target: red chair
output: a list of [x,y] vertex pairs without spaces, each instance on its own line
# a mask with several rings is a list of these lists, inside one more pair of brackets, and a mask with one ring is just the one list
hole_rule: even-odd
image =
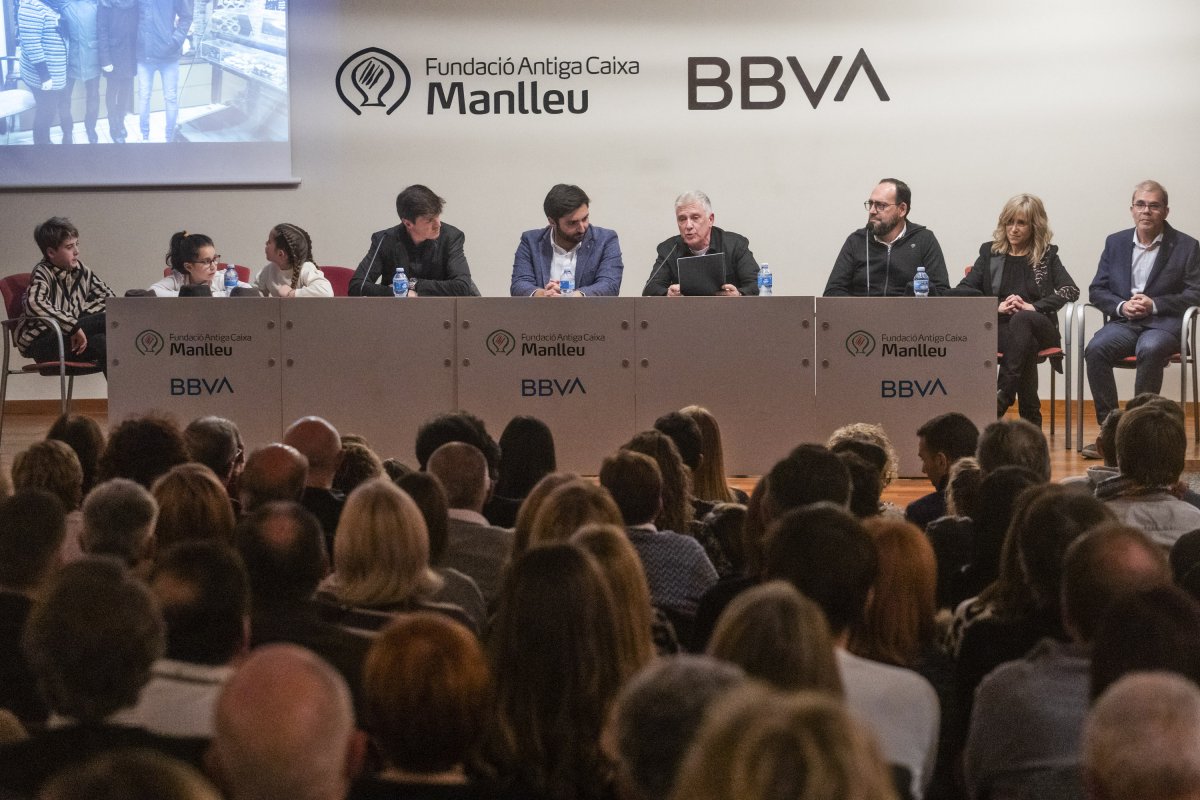
[[[3,300],[7,318],[1,322],[6,332],[0,381],[0,438],[2,438],[3,424],[8,379],[10,375],[36,374],[46,376],[58,376],[60,383],[61,414],[69,414],[73,390],[73,380],[75,376],[102,372],[102,366],[92,361],[69,361],[63,345],[61,328],[54,318],[39,316],[29,316],[24,313],[24,298],[30,282],[31,274],[27,272],[11,275],[0,279],[0,294]],[[47,322],[58,335],[59,343],[58,359],[54,360],[28,363],[19,368],[9,368],[12,351],[16,348],[17,326],[21,320],[37,319]]]
[[349,286],[350,281],[355,271],[348,268],[337,266],[323,266],[319,268],[329,281],[333,290],[334,296],[341,297],[348,296]]

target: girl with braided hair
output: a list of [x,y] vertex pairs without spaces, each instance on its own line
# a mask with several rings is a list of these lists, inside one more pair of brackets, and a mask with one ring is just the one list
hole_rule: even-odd
[[333,297],[332,285],[312,260],[312,243],[309,234],[298,226],[288,223],[280,223],[270,230],[265,245],[265,256],[269,262],[259,273],[254,284],[264,295],[274,297]]

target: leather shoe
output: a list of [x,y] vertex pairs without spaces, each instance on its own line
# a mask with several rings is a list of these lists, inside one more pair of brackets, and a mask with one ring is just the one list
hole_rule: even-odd
[[1094,443],[1084,446],[1080,452],[1080,454],[1084,459],[1093,460],[1102,460],[1102,457]]

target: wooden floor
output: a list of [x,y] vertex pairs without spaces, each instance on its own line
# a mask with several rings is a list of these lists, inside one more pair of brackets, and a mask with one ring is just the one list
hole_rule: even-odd
[[[0,440],[0,468],[8,472],[13,456],[44,436],[45,432],[53,421],[55,414],[10,413],[5,416],[3,434]],[[1064,450],[1064,432],[1060,426],[1051,444],[1051,457],[1052,475],[1055,480],[1069,476],[1082,474],[1088,466],[1099,463],[1082,459],[1074,450]],[[885,490],[883,498],[901,507],[932,490],[927,478],[897,480]],[[750,492],[757,481],[757,477],[731,478],[731,484]],[[1085,418],[1085,442],[1093,442],[1098,431],[1094,419]],[[99,422],[102,428],[107,429],[107,413],[78,408],[79,413],[87,413]],[[1189,450],[1194,460],[1200,453],[1194,445]],[[1048,414],[1043,428],[1048,431]]]

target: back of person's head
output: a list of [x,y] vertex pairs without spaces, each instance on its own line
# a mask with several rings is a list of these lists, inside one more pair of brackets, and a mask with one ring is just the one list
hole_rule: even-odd
[[153,484],[152,493],[159,509],[154,531],[158,548],[164,548],[178,542],[187,541],[214,540],[227,544],[232,544],[233,527],[236,521],[230,498],[225,488],[211,469],[199,463],[185,463],[172,468]]
[[244,454],[240,434],[236,425],[230,420],[215,416],[205,416],[192,421],[183,431],[184,440],[191,460],[207,466],[216,475],[223,485],[227,485]]
[[1056,608],[1060,598],[1064,555],[1071,543],[1090,528],[1103,523],[1115,521],[1115,517],[1106,504],[1092,496],[1058,484],[1048,484],[1028,488],[1026,492],[1031,493],[1028,504],[1013,522],[1013,532],[1021,570],[1030,589],[1041,604]]
[[148,415],[139,417],[131,417],[123,421],[110,431],[107,443],[98,463],[98,480],[106,480],[117,477],[129,478],[149,489],[157,478],[174,466],[189,461],[186,444],[176,421],[165,417]]
[[1003,466],[1020,466],[1029,469],[1043,482],[1048,482],[1051,476],[1048,443],[1040,428],[1023,419],[1001,419],[988,425],[979,437],[976,455],[982,471],[985,476]]
[[1181,419],[1161,404],[1150,402],[1130,410],[1126,409],[1117,426],[1116,439],[1117,461],[1121,474],[1142,486],[1166,486],[1176,483],[1183,471],[1187,448],[1186,432]]
[[250,596],[247,575],[239,557],[227,544],[214,541],[190,541],[177,544],[161,552],[151,573],[149,585],[159,603],[167,629],[167,657],[179,661],[209,665],[225,665],[246,646],[246,629],[250,606]]
[[677,655],[653,661],[629,680],[617,698],[608,729],[608,737],[615,749],[621,781],[633,790],[638,800],[667,800],[671,795],[680,765],[706,713],[713,703],[734,688],[745,684],[746,676],[739,667],[711,657],[695,655]]
[[977,460],[972,455],[958,459],[951,464],[945,493],[947,513],[973,519],[979,514],[979,494],[982,481],[982,474]]
[[679,411],[671,411],[657,418],[653,425],[655,429],[668,436],[675,444],[684,463],[690,470],[694,471],[699,467],[702,456],[703,443],[701,430],[697,422],[691,417]]
[[273,644],[256,648],[223,687],[217,703],[214,720],[215,734],[210,751],[226,797],[232,800],[326,800],[344,797],[349,785],[349,776],[361,760],[362,741],[355,733],[354,711],[350,692],[343,678],[317,654],[291,644]]
[[340,461],[332,479],[332,488],[348,495],[362,483],[382,477],[386,475],[381,458],[364,442],[349,440],[344,436],[340,452]]
[[812,689],[841,697],[843,688],[834,655],[834,646],[829,627],[821,608],[786,581],[777,580],[753,587],[739,594],[721,614],[707,648],[707,654],[739,666],[749,676],[766,682],[782,690]]
[[632,665],[630,670],[641,668],[655,656],[652,632],[653,613],[648,585],[642,562],[624,530],[616,525],[592,523],[582,526],[569,541],[589,553],[600,567],[613,595],[622,651],[622,662]]
[[977,426],[966,416],[958,412],[949,412],[930,419],[918,428],[917,435],[925,441],[926,450],[931,453],[944,454],[948,465],[960,458],[975,455],[980,435]]
[[1074,637],[1084,642],[1092,642],[1102,620],[1117,599],[1136,591],[1169,584],[1172,577],[1167,561],[1161,550],[1139,529],[1115,523],[1106,523],[1091,530],[1074,541],[1066,551],[1063,568],[1062,604],[1064,623]]
[[976,531],[972,561],[973,568],[990,580],[998,575],[1002,549],[1012,518],[1018,497],[1028,488],[1041,483],[1037,475],[1024,467],[1005,466],[985,475],[980,485],[978,497],[978,513],[973,519]]
[[898,666],[913,667],[927,652],[935,637],[937,562],[933,548],[923,531],[907,521],[883,516],[864,521],[864,527],[874,544],[878,562],[878,567],[862,622],[852,628],[849,649],[858,655]]
[[39,800],[133,800],[137,798],[153,798],[157,800],[221,800],[221,795],[211,783],[193,766],[153,750],[132,748],[105,751],[81,763],[65,768],[44,784],[38,796]]
[[83,473],[79,460],[74,451],[66,443],[55,440],[45,440],[36,442],[14,456],[11,470],[13,487],[17,491],[40,489],[55,494],[68,512],[77,509],[82,499]]
[[746,558],[744,536],[744,529],[748,514],[748,506],[737,503],[727,502],[715,505],[702,520],[703,525],[719,544],[730,565],[733,574],[741,574],[746,567]]
[[246,570],[254,607],[289,606],[305,602],[311,598],[327,571],[326,553],[322,531],[317,517],[297,503],[289,501],[275,501],[261,506],[241,519],[235,531],[235,543]]
[[682,764],[672,797],[676,800],[841,800],[892,800],[895,796],[891,775],[871,735],[853,717],[840,700],[815,692],[784,693],[756,685],[736,689],[713,705]]
[[153,534],[158,511],[157,504],[150,492],[132,480],[121,478],[115,478],[99,484],[89,493],[82,506],[83,526],[80,536],[80,549],[91,555],[108,555],[116,558],[127,566],[131,566],[151,556],[153,549]]
[[298,419],[289,426],[284,434],[283,443],[292,446],[308,460],[310,480],[319,475],[324,480],[330,480],[340,464],[342,452],[340,436],[336,428],[325,419],[315,416],[309,416]]
[[483,735],[491,693],[491,677],[484,653],[475,635],[461,625],[433,612],[419,612],[398,617],[374,641],[364,663],[364,724],[388,766],[410,773],[424,774],[444,772],[464,763],[474,752]]
[[276,501],[298,501],[303,493],[307,478],[307,459],[293,447],[280,443],[273,443],[256,449],[248,456],[239,486],[243,511],[248,512],[267,502]]
[[399,489],[407,493],[417,505],[424,519],[428,533],[431,565],[439,565],[449,545],[448,522],[448,513],[449,505],[446,493],[440,480],[430,472],[413,471],[393,480]]
[[59,562],[59,554],[65,535],[65,515],[63,506],[57,497],[44,490],[19,491],[0,502],[0,587],[21,592],[33,591],[45,581]]
[[866,602],[878,569],[878,560],[874,543],[860,522],[835,505],[824,503],[791,510],[775,520],[768,530],[764,578],[786,580],[822,608],[835,639],[862,619]]
[[1097,441],[1097,448],[1102,456],[1106,467],[1118,467],[1116,441],[1117,427],[1124,412],[1120,409],[1112,409],[1102,423]]
[[878,474],[882,488],[884,476],[888,466],[888,456],[885,450],[878,445],[864,439],[852,438],[838,440],[828,445],[829,449],[836,454],[840,455],[846,453],[855,455],[873,467]]
[[699,466],[693,470],[693,491],[695,496],[701,499],[716,502],[732,502],[735,498],[726,481],[722,436],[716,417],[707,409],[693,404],[680,410],[697,423],[701,436],[701,457]]
[[829,502],[845,507],[849,501],[852,489],[849,471],[838,457],[826,448],[816,444],[801,444],[791,451],[788,456],[776,463],[767,475],[766,495],[764,499],[764,518],[769,521],[777,518],[787,511],[818,502]]
[[90,417],[78,414],[66,414],[58,417],[47,432],[46,438],[64,442],[75,452],[83,472],[83,493],[85,497],[95,485],[99,459],[105,445],[104,434],[99,424]]
[[[591,523],[601,523],[621,526],[623,522],[619,508],[606,488],[582,479],[574,479],[563,484],[552,491],[541,504],[531,524],[528,546],[533,547],[551,543],[565,542],[584,525]],[[516,554],[514,542],[514,559]]]
[[878,456],[870,447],[880,448],[884,455],[884,462],[880,469],[883,486],[888,486],[898,475],[898,459],[894,446],[882,425],[873,423],[857,422],[838,427],[829,437],[826,446],[835,452],[840,452],[844,449],[852,450],[872,463],[876,463]]
[[559,487],[571,481],[579,480],[580,476],[574,473],[562,472],[553,472],[539,480],[521,503],[515,519],[513,545],[510,560],[514,561],[527,550],[532,541],[534,521],[548,497]]
[[23,652],[52,711],[85,723],[97,723],[136,702],[143,686],[149,681],[153,662],[163,655],[165,643],[163,621],[150,591],[115,560],[103,557],[88,557],[64,566],[53,579],[44,595],[34,604],[23,635]]
[[440,481],[445,491],[449,508],[481,511],[486,500],[490,485],[487,462],[483,452],[474,446],[463,442],[449,442],[436,449],[429,458],[425,469]]
[[489,469],[489,476],[493,479],[497,478],[501,453],[499,446],[488,433],[482,420],[468,412],[460,411],[440,415],[426,422],[418,429],[415,445],[415,453],[421,470],[426,470],[429,458],[436,449],[449,442],[463,442],[474,446],[482,452],[487,460]]
[[1090,797],[1100,800],[1183,800],[1200,796],[1200,691],[1194,683],[1181,676],[1158,672],[1130,674],[1113,685],[1096,701],[1085,724],[1081,751],[1083,780]]
[[1200,682],[1200,603],[1178,587],[1165,585],[1130,593],[1114,602],[1099,625],[1092,648],[1090,693],[1093,700],[1125,674],[1141,671],[1168,671],[1180,674],[1196,682]]
[[1184,534],[1175,541],[1169,552],[1169,559],[1175,583],[1194,597],[1200,600],[1200,528]]
[[655,519],[662,505],[662,475],[656,462],[646,455],[628,450],[621,450],[603,460],[599,473],[599,479],[602,486],[608,490],[616,504],[626,525],[638,525],[651,522]]
[[647,430],[636,435],[621,448],[644,454],[656,460],[662,477],[662,506],[654,522],[660,529],[685,532],[692,521],[694,512],[691,502],[692,490],[691,475],[685,466],[673,439],[656,430]]
[[530,416],[516,416],[511,419],[502,432],[499,442],[500,454],[498,469],[499,473],[495,489],[496,494],[502,497],[515,499],[524,498],[541,478],[556,470],[556,454],[553,436],[549,427],[540,419]]
[[836,454],[850,474],[852,486],[849,508],[850,512],[860,519],[876,516],[880,511],[880,500],[882,492],[882,483],[878,469],[873,465],[853,452],[845,450]]
[[1184,419],[1184,412],[1182,407],[1177,403],[1155,392],[1141,392],[1128,400],[1125,405],[1125,410],[1129,411],[1141,406],[1153,403],[1171,407],[1173,411],[1180,419]]

